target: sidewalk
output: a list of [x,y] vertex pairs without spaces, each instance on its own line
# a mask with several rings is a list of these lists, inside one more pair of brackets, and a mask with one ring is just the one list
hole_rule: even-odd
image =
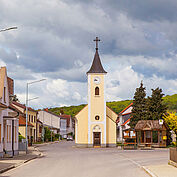
[[150,176],[155,177],[177,177],[177,168],[172,166],[172,165],[165,164],[163,165],[156,165],[143,167],[143,168]]
[[26,156],[25,152],[20,152],[18,156],[15,156],[11,158],[6,158],[0,159],[0,174],[13,168],[20,166],[20,165],[36,158],[42,156],[42,153],[38,151],[38,149],[36,147],[32,146],[33,147],[28,147],[28,153]]

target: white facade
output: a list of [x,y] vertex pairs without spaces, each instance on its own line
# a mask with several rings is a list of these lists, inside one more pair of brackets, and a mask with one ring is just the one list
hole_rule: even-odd
[[58,132],[60,128],[60,120],[59,116],[53,114],[53,113],[45,111],[46,110],[41,110],[43,111],[39,111],[38,114],[38,118],[44,125],[45,126],[49,127],[49,128],[53,129],[53,131],[55,134],[58,133]]
[[67,134],[67,119],[60,118],[60,134],[64,139]]
[[132,102],[129,106],[119,113],[119,123],[117,125],[117,140],[118,142],[122,142],[124,141],[123,136],[123,131],[129,129],[130,129],[129,123],[130,121],[130,116],[132,112],[133,107],[132,106]]
[[5,104],[7,108],[0,108],[0,149],[0,157],[3,157],[4,155],[5,154],[14,155],[18,154],[18,118],[12,118],[18,113],[14,112],[8,108],[9,106],[9,98],[8,83],[7,79],[6,68],[2,67],[4,68],[0,68],[0,93],[0,104],[1,102],[4,106]]

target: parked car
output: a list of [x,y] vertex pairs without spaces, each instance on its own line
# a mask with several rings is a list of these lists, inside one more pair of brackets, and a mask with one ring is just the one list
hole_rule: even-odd
[[73,138],[71,137],[67,137],[67,141],[73,141]]

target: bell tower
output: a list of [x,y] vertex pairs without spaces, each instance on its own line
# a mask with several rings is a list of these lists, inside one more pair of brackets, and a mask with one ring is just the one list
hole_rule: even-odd
[[87,73],[88,79],[88,144],[90,147],[98,145],[98,146],[105,147],[106,145],[106,110],[105,91],[105,76],[107,72],[104,69],[101,63],[101,62],[98,51],[98,43],[100,40],[97,36],[95,40],[96,44],[96,49],[95,54],[92,65],[90,69]]

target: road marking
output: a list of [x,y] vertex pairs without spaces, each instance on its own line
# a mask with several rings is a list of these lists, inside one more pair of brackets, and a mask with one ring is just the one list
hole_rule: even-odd
[[120,153],[119,155],[120,155],[126,159],[127,160],[131,162],[137,166],[142,169],[149,175],[152,177],[159,177],[157,176],[147,168],[144,166],[143,166],[137,162]]

